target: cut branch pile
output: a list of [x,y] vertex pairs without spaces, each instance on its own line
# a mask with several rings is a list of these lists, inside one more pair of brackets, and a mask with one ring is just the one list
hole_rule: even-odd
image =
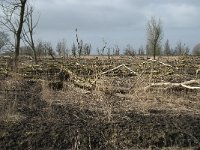
[[164,66],[173,68],[173,66],[168,64],[161,61],[150,59],[147,61],[142,62],[142,64],[144,64],[148,62],[157,62],[162,65]]

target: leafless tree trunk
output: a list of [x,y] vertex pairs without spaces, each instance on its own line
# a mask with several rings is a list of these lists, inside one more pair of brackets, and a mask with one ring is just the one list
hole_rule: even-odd
[[15,52],[15,64],[16,68],[18,66],[17,64],[18,60],[19,52],[21,37],[22,30],[24,21],[25,8],[27,0],[20,0],[21,4],[19,4],[20,10],[20,19],[19,24],[16,35],[16,39]]
[[23,27],[23,38],[24,42],[28,44],[31,47],[32,51],[33,51],[35,64],[37,64],[38,60],[37,62],[37,55],[35,45],[34,38],[33,40],[34,29],[37,27],[39,19],[38,19],[36,23],[33,23],[33,11],[34,11],[32,6],[28,5],[30,6],[27,6],[27,13],[28,11],[27,17],[25,23],[25,25],[27,26]]
[[15,66],[17,70],[18,64],[18,59],[20,46],[21,36],[23,25],[26,16],[25,13],[26,9],[25,9],[27,2],[27,0],[1,0],[1,2],[0,4],[3,11],[2,12],[3,15],[1,17],[0,23],[9,31],[14,34],[15,41],[14,45],[15,49]]
[[82,55],[83,41],[81,39],[79,42],[78,33],[77,34],[78,30],[77,28],[75,29],[76,33],[76,39],[78,47],[78,51],[79,57]]
[[68,55],[69,55],[67,46],[66,41],[65,39],[62,39],[62,48],[63,58],[65,62],[66,57],[68,57]]

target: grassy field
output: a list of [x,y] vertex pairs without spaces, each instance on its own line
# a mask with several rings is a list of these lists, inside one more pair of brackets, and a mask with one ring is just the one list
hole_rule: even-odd
[[145,57],[137,57],[119,56],[115,57],[91,56],[92,57],[70,58],[56,58],[54,61],[49,58],[42,58],[38,65],[34,65],[31,59],[26,57],[21,57],[20,59],[18,72],[13,72],[10,57],[0,57],[0,149],[44,149],[101,150],[125,149],[129,150],[140,149],[200,149],[200,76],[198,70],[200,67],[200,58],[191,56],[169,57],[160,57],[156,61]]

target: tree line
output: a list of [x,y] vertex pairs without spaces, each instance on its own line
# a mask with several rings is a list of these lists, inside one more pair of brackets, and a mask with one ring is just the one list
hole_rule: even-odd
[[[27,0],[0,0],[0,6],[2,11],[0,15],[0,51],[7,50],[7,53],[11,53],[14,54],[15,67],[17,68],[17,64],[19,55],[29,55],[33,56],[36,64],[37,64],[38,60],[37,58],[41,56],[50,56],[54,59],[56,54],[60,56],[65,58],[70,55],[76,57],[80,57],[84,55],[91,55],[92,47],[90,43],[84,43],[79,36],[78,29],[75,29],[76,40],[69,49],[65,39],[59,41],[56,46],[56,50],[54,50],[52,45],[50,42],[42,41],[43,40],[35,41],[34,34],[39,21],[40,16],[34,15],[35,11],[34,7],[32,6],[31,1]],[[102,48],[97,48],[95,52],[99,55],[120,55],[122,54],[132,56],[139,55],[143,55],[152,56],[156,60],[156,56],[165,55],[169,56],[172,55],[189,55],[190,51],[189,47],[185,44],[179,41],[173,49],[170,45],[169,40],[166,41],[164,45],[162,45],[163,35],[163,29],[161,20],[153,17],[147,22],[146,28],[147,36],[147,43],[145,47],[142,46],[137,50],[129,44],[124,48],[123,52],[120,52],[120,49],[117,45],[113,47],[108,47],[107,42],[103,40]],[[192,52],[195,55],[200,55],[200,45],[197,45]],[[20,44],[23,42],[23,46]]]

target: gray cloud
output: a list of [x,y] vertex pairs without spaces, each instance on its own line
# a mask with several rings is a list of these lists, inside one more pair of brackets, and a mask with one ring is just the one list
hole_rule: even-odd
[[163,22],[164,34],[165,39],[169,39],[173,45],[180,40],[191,47],[199,42],[200,37],[199,33],[200,29],[200,23],[199,19],[200,11],[198,7],[200,4],[200,0],[164,0],[166,1],[157,0],[88,0],[36,0],[34,4],[37,10],[40,12],[41,16],[38,28],[37,37],[43,38],[55,43],[62,38],[66,38],[71,44],[75,39],[74,29],[78,28],[80,36],[84,41],[91,42],[94,46],[92,47],[97,47],[102,45],[102,38],[105,38],[111,45],[118,44],[122,47],[127,44],[131,44],[136,47],[146,43],[146,34],[145,27],[148,20],[153,16],[160,18]]

